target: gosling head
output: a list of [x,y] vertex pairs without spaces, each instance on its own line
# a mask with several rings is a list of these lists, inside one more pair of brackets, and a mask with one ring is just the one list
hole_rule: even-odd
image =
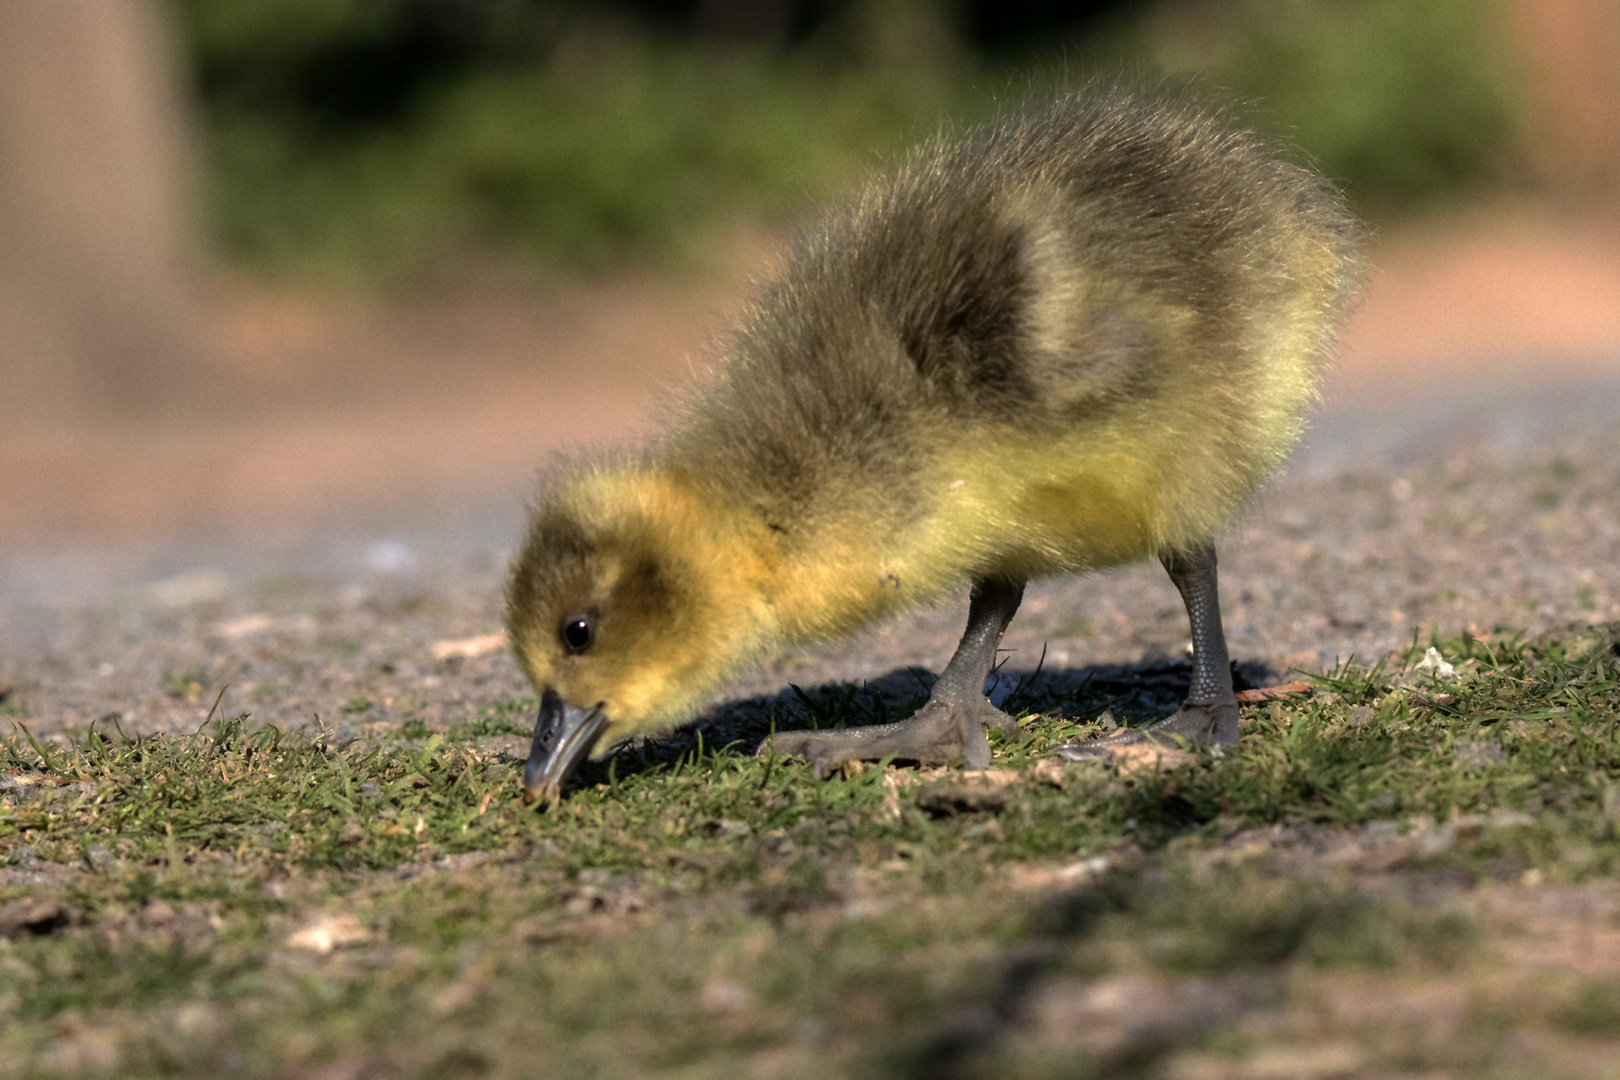
[[524,779],[524,802],[556,802],[566,781],[589,755],[637,735],[667,730],[691,716],[751,651],[756,606],[749,597],[746,544],[727,544],[725,515],[680,475],[639,469],[593,471],[567,481],[540,501],[508,586],[506,619],[516,658],[540,696],[540,708]]

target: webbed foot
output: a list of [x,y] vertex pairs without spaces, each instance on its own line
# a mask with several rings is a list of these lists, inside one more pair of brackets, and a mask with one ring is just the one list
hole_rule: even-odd
[[770,753],[807,758],[819,778],[827,778],[849,760],[874,761],[890,757],[926,765],[944,765],[960,759],[970,769],[984,769],[990,764],[990,751],[986,731],[993,726],[1008,738],[1015,738],[1020,730],[1015,720],[983,698],[964,706],[936,696],[909,718],[897,723],[828,731],[795,731],[778,733],[766,741],[757,752],[763,756]]
[[848,760],[874,761],[889,757],[930,765],[947,764],[960,759],[972,770],[989,767],[990,753],[986,730],[993,726],[1009,738],[1016,737],[1020,728],[1010,716],[993,706],[983,694],[984,683],[993,666],[997,646],[1021,599],[1023,582],[983,578],[974,583],[970,601],[968,624],[958,648],[938,680],[928,702],[908,719],[896,723],[832,731],[778,733],[761,745],[759,752],[809,758],[818,777],[827,778]]
[[1229,702],[1186,702],[1176,713],[1151,725],[1081,742],[1064,744],[1054,748],[1053,754],[1067,761],[1105,760],[1125,748],[1147,744],[1172,746],[1179,740],[1203,746],[1220,747],[1235,745],[1239,740],[1238,707],[1235,698]]

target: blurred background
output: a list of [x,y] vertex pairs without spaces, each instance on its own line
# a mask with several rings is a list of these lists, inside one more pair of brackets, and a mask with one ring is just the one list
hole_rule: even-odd
[[558,447],[623,438],[646,425],[662,390],[702,370],[753,277],[768,272],[774,246],[827,195],[921,138],[1103,70],[1196,77],[1336,178],[1376,231],[1373,275],[1330,385],[1325,423],[1488,385],[1612,385],[1620,367],[1620,7],[1611,0],[958,0],[254,0],[0,0],[0,558],[177,536],[255,538],[346,527],[382,534],[406,521],[512,542],[535,471]]

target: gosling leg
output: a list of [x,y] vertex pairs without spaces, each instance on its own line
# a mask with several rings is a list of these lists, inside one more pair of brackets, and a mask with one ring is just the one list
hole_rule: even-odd
[[986,730],[993,725],[1009,738],[1019,731],[1015,720],[991,704],[983,693],[984,683],[994,665],[999,641],[1018,608],[1025,583],[983,578],[973,584],[967,626],[958,647],[934,687],[928,702],[911,717],[896,723],[830,731],[778,733],[760,747],[759,754],[773,753],[808,758],[819,777],[826,778],[849,760],[878,760],[888,757],[925,764],[946,764],[961,758],[970,769],[985,769],[991,760]]
[[1166,554],[1160,558],[1182,597],[1188,614],[1192,639],[1192,684],[1187,698],[1176,713],[1149,726],[1111,736],[1057,747],[1055,753],[1070,761],[1103,759],[1120,747],[1149,743],[1168,744],[1179,738],[1201,745],[1226,746],[1239,742],[1238,709],[1231,678],[1230,663],[1219,612],[1216,556],[1213,543],[1206,543],[1193,550]]

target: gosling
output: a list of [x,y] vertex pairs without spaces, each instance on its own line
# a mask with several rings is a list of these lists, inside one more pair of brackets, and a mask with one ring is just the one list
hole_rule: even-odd
[[969,583],[968,627],[924,707],[904,722],[849,730],[779,733],[760,751],[806,757],[823,777],[850,759],[988,765],[987,729],[1018,730],[982,693],[999,643],[1029,580],[1159,558],[1184,600],[1192,632],[1192,690],[1175,715],[1120,738],[1068,745],[1068,757],[1098,756],[1134,740],[1236,743],[1239,719],[1219,610],[1214,540],[1295,444],[1333,336],[1357,281],[1360,230],[1331,186],[1216,110],[1160,92],[1105,87],[1072,94],[923,148],[864,187],[799,238],[778,277],[762,287],[734,335],[714,381],[692,392],[648,447],[560,470],[538,499],[507,590],[506,621],[516,659],[541,697],[524,783],[525,802],[556,801],[565,782],[594,748],[668,730],[691,717],[741,671],[786,647],[839,636]]

